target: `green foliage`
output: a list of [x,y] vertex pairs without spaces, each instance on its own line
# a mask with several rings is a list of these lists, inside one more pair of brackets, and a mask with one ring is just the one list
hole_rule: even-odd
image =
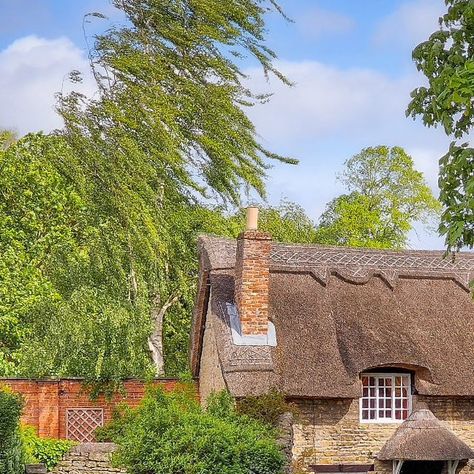
[[4,151],[17,140],[17,136],[16,135],[13,131],[7,130],[0,130],[0,151]]
[[[460,140],[472,131],[474,124],[474,3],[470,0],[445,0],[448,7],[446,14],[440,19],[440,30],[433,33],[428,40],[417,46],[413,52],[413,58],[417,67],[428,79],[428,85],[417,88],[411,94],[412,98],[406,113],[414,117],[421,116],[426,126],[442,126],[446,134]],[[464,246],[474,247],[474,149],[467,143],[453,141],[446,155],[441,158],[439,183],[441,191],[440,199],[444,207],[440,228],[441,234],[446,236],[447,248],[457,250]]]
[[44,376],[44,374],[62,376],[72,375],[84,377],[93,390],[98,388],[109,393],[120,388],[122,379],[129,377],[145,378],[151,377],[153,373],[146,348],[146,341],[151,329],[147,312],[148,308],[133,308],[125,302],[115,301],[109,296],[92,288],[78,288],[68,299],[57,302],[48,302],[37,308],[31,323],[35,335],[23,343],[19,357],[18,372],[34,377]]
[[29,136],[0,152],[0,255],[0,335],[0,369],[3,375],[13,375],[16,361],[16,352],[21,342],[29,335],[29,328],[26,321],[40,302],[57,300],[58,296],[53,284],[45,275],[54,264],[55,255],[75,255],[77,249],[75,235],[77,230],[73,224],[82,213],[81,201],[71,188],[64,183],[47,160],[56,144],[54,139],[45,140],[40,136]]
[[21,440],[25,451],[26,461],[27,464],[43,464],[47,467],[48,471],[52,471],[66,453],[74,446],[74,442],[67,440],[62,440],[50,438],[40,438],[37,434],[35,428],[31,426],[22,426],[20,430]]
[[[185,369],[190,315],[194,301],[196,266],[195,244],[198,233],[226,228],[226,220],[201,202],[237,203],[244,189],[254,189],[263,196],[265,171],[270,160],[295,162],[264,149],[259,142],[253,125],[245,113],[245,108],[266,99],[255,94],[243,85],[244,74],[239,69],[240,59],[246,55],[254,57],[265,69],[287,82],[271,63],[276,56],[265,44],[264,16],[268,8],[280,10],[274,1],[252,0],[223,2],[216,0],[183,1],[129,0],[113,2],[125,14],[127,21],[98,36],[90,54],[92,68],[99,92],[92,100],[75,93],[60,96],[59,111],[66,125],[62,135],[71,151],[66,159],[58,162],[59,171],[76,185],[87,209],[88,222],[97,240],[87,255],[90,265],[84,291],[103,294],[95,311],[97,321],[105,319],[120,307],[124,331],[130,321],[134,330],[130,337],[142,341],[133,363],[123,362],[130,375],[150,375],[142,356],[148,342],[141,339],[147,333],[158,373],[175,374]],[[95,351],[89,356],[101,366],[91,371],[90,364],[83,365],[80,357],[71,357],[58,347],[50,366],[57,367],[59,359],[69,358],[67,371],[81,366],[96,378],[120,378],[124,373],[107,351],[103,356]],[[88,331],[90,347],[95,347],[94,333]],[[74,305],[69,313],[73,324]],[[48,310],[42,320],[48,324]],[[78,334],[79,322],[72,333]],[[109,360],[108,369],[102,360]]]
[[[98,36],[90,57],[101,96],[91,101],[75,94],[62,98],[60,111],[66,121],[66,135],[87,154],[80,158],[96,163],[96,179],[100,177],[102,186],[114,186],[117,193],[121,193],[128,180],[132,178],[137,186],[143,178],[142,189],[160,187],[179,191],[192,190],[202,191],[208,186],[223,197],[238,203],[241,184],[247,184],[263,193],[264,158],[291,161],[265,150],[256,140],[255,129],[242,108],[265,98],[254,94],[242,84],[244,76],[235,57],[252,56],[268,71],[287,81],[271,64],[276,54],[265,45],[264,16],[268,8],[279,9],[274,1],[254,0],[222,2],[218,0],[164,0],[116,0],[113,5],[124,12],[128,22],[112,27],[106,34]],[[134,173],[111,177],[109,166],[119,166]]]
[[[170,295],[177,294],[178,299],[168,310],[164,319],[164,348],[166,373],[176,376],[187,367],[188,336],[197,280],[197,235],[203,232],[236,237],[243,227],[243,211],[229,217],[222,208],[207,208],[199,204],[162,201],[163,212],[158,212],[146,223],[153,232],[153,240],[138,226],[132,243],[129,231],[119,226],[114,217],[97,211],[88,184],[69,175],[75,162],[71,149],[61,136],[28,135],[0,153],[0,248],[2,256],[0,260],[0,374],[4,376],[82,376],[95,388],[109,391],[119,388],[121,380],[126,377],[150,378],[154,373],[147,346],[148,337],[153,330],[152,305],[160,306]],[[278,208],[269,208],[262,211],[264,224],[282,240],[296,240],[311,229],[308,219],[297,206],[285,203]]]
[[297,410],[295,406],[287,402],[283,393],[275,390],[272,390],[267,393],[262,395],[246,397],[238,400],[236,403],[236,408],[239,414],[248,416],[261,422],[276,427],[278,423],[280,416],[289,412],[295,415],[297,414]]
[[0,388],[0,472],[3,474],[23,474],[24,470],[24,454],[19,432],[19,425],[20,417],[23,406],[23,399],[18,395],[5,388]]
[[412,158],[400,147],[379,146],[365,149],[347,161],[341,179],[350,193],[339,197],[330,202],[320,220],[317,234],[317,241],[326,244],[342,245],[358,247],[393,248],[402,248],[406,246],[409,232],[416,221],[428,222],[439,214],[440,204],[433,196],[421,173],[415,169]]
[[[259,228],[263,231],[271,233],[273,240],[278,242],[293,243],[311,243],[315,242],[317,234],[315,228],[314,222],[308,217],[305,211],[300,205],[283,199],[277,206],[260,206],[259,217]],[[235,238],[245,227],[245,209],[241,209],[234,214],[229,218],[230,234]]]
[[145,377],[153,373],[146,346],[151,327],[148,302],[144,298],[132,304],[127,294],[128,284],[127,275],[121,265],[122,250],[109,232],[107,219],[98,223],[88,204],[88,195],[83,186],[70,179],[65,171],[71,160],[71,150],[61,137],[37,135],[27,136],[0,153],[0,252],[2,256],[0,260],[0,371],[2,375],[43,376],[84,376],[89,381],[118,382],[125,376]]
[[103,426],[96,429],[94,434],[97,442],[113,442],[124,435],[127,425],[133,422],[133,416],[134,410],[125,403],[122,403],[117,405],[113,408],[111,420]]
[[125,415],[125,421],[118,421],[119,427],[108,431],[120,446],[115,458],[115,462],[126,467],[131,474],[147,474],[153,472],[172,474],[179,472],[186,474],[205,472],[209,474],[217,473],[248,474],[281,474],[284,464],[284,458],[274,438],[275,433],[266,425],[235,412],[232,399],[228,394],[217,394],[206,409],[201,408],[192,387],[166,393],[160,388],[150,388],[140,406]]

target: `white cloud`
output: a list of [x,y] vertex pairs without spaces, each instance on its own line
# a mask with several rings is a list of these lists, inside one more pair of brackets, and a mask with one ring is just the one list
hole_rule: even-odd
[[[275,93],[269,104],[256,108],[252,115],[260,125],[260,130],[264,136],[271,135],[278,139],[297,139],[308,136],[315,138],[324,138],[342,132],[347,136],[366,132],[368,124],[372,127],[384,127],[384,121],[389,117],[404,117],[404,107],[401,101],[407,102],[411,82],[406,77],[395,81],[378,72],[368,69],[354,69],[344,70],[313,61],[295,63],[289,62],[280,62],[277,67],[295,83],[295,87],[289,88],[273,79],[268,85],[256,69],[251,72],[253,85],[258,90],[269,88]],[[269,113],[271,117],[279,116],[283,120],[265,120]],[[284,120],[289,116],[293,120]]]
[[85,74],[84,82],[81,86],[76,88],[87,94],[91,95],[95,89],[88,73],[88,64],[83,52],[72,43],[68,38],[46,39],[35,36],[28,36],[17,40],[0,52],[0,128],[12,128],[22,134],[32,131],[48,131],[61,126],[61,120],[54,110],[55,102],[54,94],[68,87],[67,75],[72,70],[79,70]]
[[304,15],[297,19],[296,24],[302,33],[309,37],[313,38],[323,36],[327,36],[331,34],[341,34],[349,32],[355,27],[355,23],[354,19],[338,12],[319,8],[314,8],[304,12]]
[[[448,140],[440,130],[428,129],[420,123],[406,118],[405,112],[410,92],[420,81],[420,77],[414,72],[399,78],[394,78],[370,69],[343,69],[312,61],[300,62],[279,62],[278,68],[297,84],[291,89],[272,79],[269,85],[256,70],[249,71],[253,78],[251,86],[259,91],[273,90],[275,94],[270,102],[250,109],[250,114],[266,146],[277,152],[287,153],[300,159],[300,165],[296,167],[277,165],[271,170],[268,185],[271,201],[278,201],[282,195],[300,203],[317,219],[325,204],[344,190],[335,180],[336,172],[341,171],[345,160],[365,147],[379,145],[402,146],[414,159],[417,169],[423,172],[433,190],[437,195],[438,160],[448,147]],[[413,238],[413,247],[442,247],[442,242],[425,234],[422,241]]]
[[[343,190],[335,181],[335,174],[342,169],[343,161],[364,147],[382,144],[403,146],[414,157],[418,169],[423,171],[434,190],[436,186],[438,159],[447,147],[447,140],[441,132],[427,129],[420,124],[405,118],[404,112],[409,99],[409,92],[421,80],[414,73],[397,79],[370,69],[343,69],[312,61],[299,62],[279,62],[278,68],[297,84],[291,89],[273,80],[268,85],[263,77],[254,70],[248,72],[252,77],[252,87],[260,91],[270,88],[275,92],[274,98],[267,104],[254,107],[249,112],[268,148],[300,158],[301,164],[296,167],[277,165],[270,171],[269,190],[271,201],[277,201],[284,196],[302,204],[314,219],[318,217],[327,202]],[[54,93],[62,89],[67,73],[72,69],[89,70],[84,53],[66,38],[48,40],[31,36],[17,40],[0,53],[0,127],[16,128],[20,133],[37,130],[49,130],[62,125],[54,110]],[[412,242],[415,247],[442,247],[441,241],[436,245],[426,237],[420,242]],[[83,91],[89,95],[95,90],[87,75]]]
[[394,46],[404,46],[408,45],[412,47],[427,39],[438,27],[438,18],[447,10],[443,0],[412,0],[401,4],[394,12],[382,20],[378,25],[376,29],[374,39],[377,44],[390,44]]

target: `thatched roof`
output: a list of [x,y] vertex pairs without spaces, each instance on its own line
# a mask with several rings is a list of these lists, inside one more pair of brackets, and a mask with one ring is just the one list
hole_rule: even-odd
[[454,261],[443,258],[443,253],[414,251],[403,252],[274,244],[271,257],[270,296],[270,316],[275,325],[278,345],[274,348],[258,346],[237,346],[232,343],[226,304],[233,301],[235,254],[235,241],[204,236],[200,241],[201,268],[198,300],[195,310],[192,335],[191,360],[194,374],[198,376],[203,329],[207,317],[215,329],[217,349],[226,383],[236,397],[267,390],[272,385],[295,397],[356,398],[361,394],[359,376],[362,371],[383,367],[400,367],[412,369],[416,374],[416,388],[421,395],[474,395],[474,337],[474,304],[469,289],[469,281],[474,278],[474,254],[459,254]]
[[400,460],[423,461],[465,460],[474,459],[474,451],[462,441],[452,432],[443,426],[440,422],[429,409],[420,409],[413,412],[409,418],[401,424],[394,434],[387,442],[377,456],[378,460]]

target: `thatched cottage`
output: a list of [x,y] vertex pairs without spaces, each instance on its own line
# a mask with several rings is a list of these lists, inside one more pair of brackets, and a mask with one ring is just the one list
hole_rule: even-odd
[[267,392],[271,387],[280,390],[299,407],[301,414],[293,428],[293,457],[295,465],[310,471],[323,473],[338,472],[449,473],[474,471],[469,462],[474,456],[474,370],[474,304],[468,283],[474,278],[474,254],[458,254],[455,259],[443,257],[442,252],[369,250],[273,243],[269,234],[258,231],[251,211],[246,231],[235,241],[207,236],[200,238],[200,268],[199,291],[192,332],[191,361],[194,375],[199,377],[201,398],[205,399],[211,392],[226,388],[237,398]]

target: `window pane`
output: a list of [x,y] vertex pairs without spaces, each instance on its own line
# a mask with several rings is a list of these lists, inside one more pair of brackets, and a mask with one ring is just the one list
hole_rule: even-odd
[[390,376],[384,375],[369,375],[361,377],[363,385],[363,396],[360,401],[361,405],[361,420],[368,421],[378,421],[382,422],[393,421],[401,421],[405,419],[409,416],[410,400],[411,395],[410,386],[410,375],[394,375]]

